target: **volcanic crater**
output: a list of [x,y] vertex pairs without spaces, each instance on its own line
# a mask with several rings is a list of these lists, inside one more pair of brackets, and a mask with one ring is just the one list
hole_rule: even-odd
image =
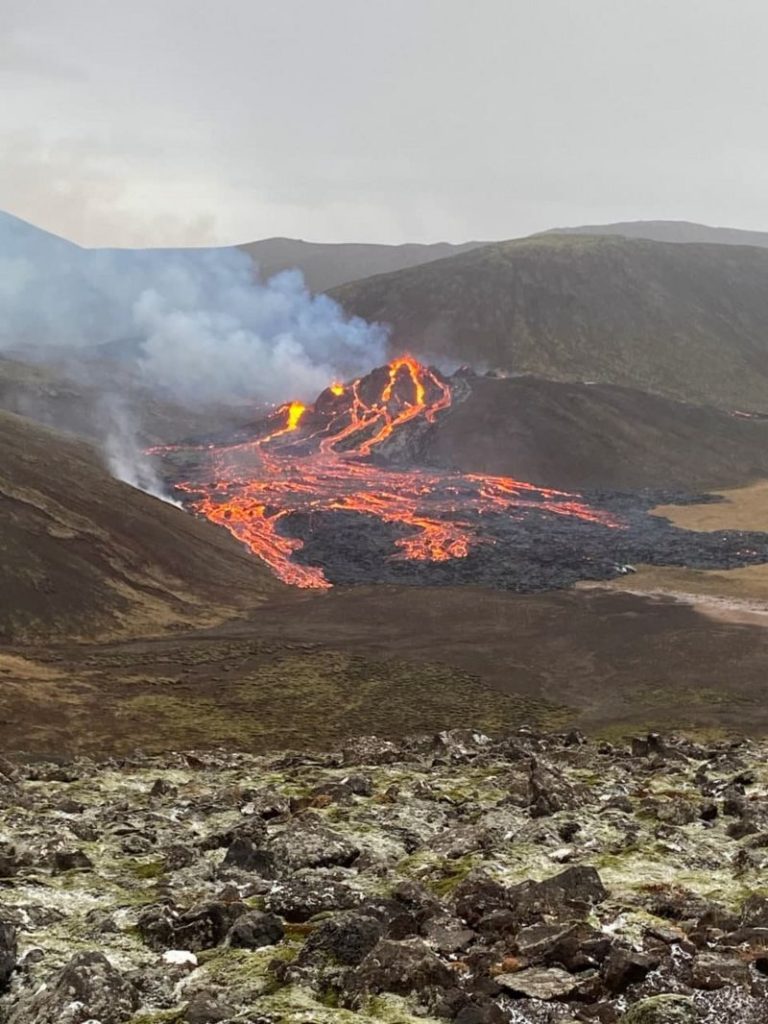
[[[297,401],[281,404],[272,414],[231,434],[152,449],[177,497],[189,510],[225,527],[284,582],[303,588],[326,589],[334,584],[394,583],[426,586],[468,584],[526,592],[566,587],[580,580],[607,580],[630,570],[633,563],[719,569],[768,562],[768,534],[735,530],[704,533],[685,530],[650,512],[656,505],[718,500],[707,495],[667,489],[566,491],[505,476],[467,471],[467,451],[453,467],[438,442],[442,430],[463,406],[463,416],[483,392],[483,378],[464,368],[449,377],[404,355],[354,381],[331,383],[310,406]],[[441,450],[440,466],[429,454]]]

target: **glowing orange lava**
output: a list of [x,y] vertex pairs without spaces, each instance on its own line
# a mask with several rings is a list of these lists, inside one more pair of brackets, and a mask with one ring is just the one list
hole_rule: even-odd
[[197,512],[226,527],[288,584],[309,588],[326,588],[330,585],[321,568],[297,563],[292,557],[304,542],[281,534],[279,524],[287,515],[343,509],[409,527],[413,532],[397,541],[395,558],[439,562],[466,557],[473,545],[489,542],[478,535],[478,518],[487,513],[515,514],[531,508],[611,526],[616,525],[608,515],[592,508],[573,495],[503,477],[443,472],[416,468],[383,468],[368,459],[405,424],[420,419],[426,429],[452,402],[451,388],[445,379],[410,356],[402,356],[381,370],[345,385],[333,383],[312,407],[295,401],[279,407],[269,420],[263,436],[243,443],[203,447],[209,460],[193,478],[177,485]]

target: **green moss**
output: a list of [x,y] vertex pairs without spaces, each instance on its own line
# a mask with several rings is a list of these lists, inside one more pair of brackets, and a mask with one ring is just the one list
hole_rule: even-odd
[[138,879],[143,880],[149,880],[161,877],[165,872],[165,865],[163,861],[155,861],[151,862],[135,862],[131,863],[130,868],[131,873]]
[[130,1019],[127,1024],[184,1024],[184,1006],[168,1010],[160,1010],[148,1012],[142,1012]]
[[[170,678],[137,681],[135,693],[119,705],[120,727],[132,744],[151,750],[160,735],[164,746],[208,747],[219,744],[253,749],[274,748],[330,747],[344,736],[370,734],[399,735],[405,732],[433,732],[452,727],[457,721],[493,735],[521,725],[551,729],[563,728],[573,717],[572,709],[542,699],[487,691],[475,677],[442,664],[415,664],[394,660],[371,660],[335,650],[289,651],[266,656],[227,687],[227,702],[202,694],[178,694],[178,688]],[[306,789],[295,781],[290,795],[305,795]]]
[[427,885],[437,896],[445,898],[451,894],[470,873],[476,865],[476,859],[471,855],[467,855],[461,858],[445,860],[439,869],[441,873],[440,877],[427,879]]

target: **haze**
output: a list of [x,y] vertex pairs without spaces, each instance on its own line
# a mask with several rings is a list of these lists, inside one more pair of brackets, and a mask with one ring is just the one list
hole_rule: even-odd
[[0,111],[0,207],[86,245],[203,245],[282,235],[329,241],[353,240],[389,242],[507,238],[559,225],[645,218],[675,218],[750,228],[768,228],[768,197],[763,186],[768,144],[763,128],[768,77],[763,51],[768,29],[768,9],[757,0],[731,5],[718,0],[586,0],[484,0],[472,6],[458,0],[278,0],[163,1],[114,5],[92,0],[1,0],[0,79],[5,100]]

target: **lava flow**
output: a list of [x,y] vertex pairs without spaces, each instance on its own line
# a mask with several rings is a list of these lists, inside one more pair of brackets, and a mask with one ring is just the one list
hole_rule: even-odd
[[[415,468],[389,468],[372,461],[372,455],[397,453],[416,429],[426,429],[453,401],[449,381],[407,355],[349,384],[332,383],[310,407],[294,401],[279,407],[267,421],[253,429],[259,435],[237,444],[206,445],[206,460],[191,479],[175,484],[195,511],[226,527],[286,583],[305,588],[329,588],[323,569],[294,561],[293,555],[304,543],[281,532],[280,524],[289,514],[345,510],[409,528],[408,535],[397,540],[395,558],[437,562],[465,557],[473,545],[487,542],[478,534],[480,516],[491,513],[511,515],[533,509],[610,526],[615,525],[609,516],[584,504],[576,496],[507,478]],[[184,450],[164,449],[166,455]]]

